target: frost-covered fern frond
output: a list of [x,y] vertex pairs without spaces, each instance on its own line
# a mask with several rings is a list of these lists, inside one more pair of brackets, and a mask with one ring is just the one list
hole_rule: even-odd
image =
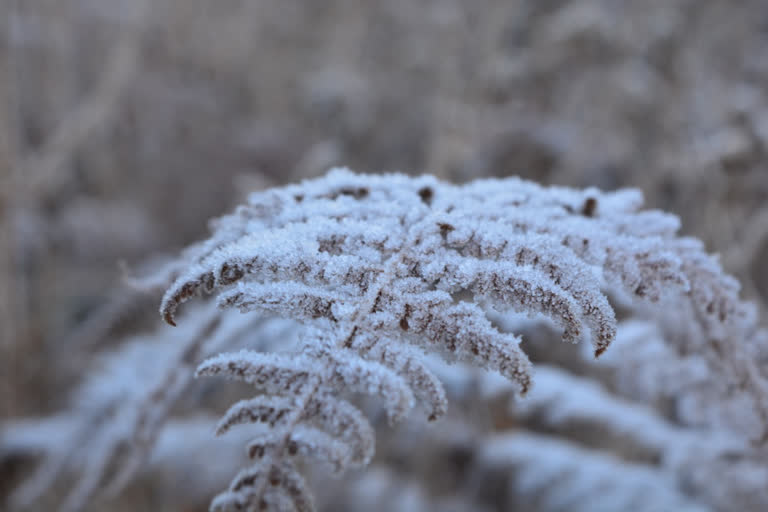
[[[736,395],[728,400],[716,393],[711,385],[717,378],[708,370],[702,357],[679,358],[664,341],[654,326],[637,319],[620,323],[616,342],[600,361],[581,361],[578,351],[571,351],[571,359],[564,364],[555,357],[549,360],[536,348],[536,385],[524,400],[515,395],[513,386],[500,377],[489,374],[480,375],[465,368],[441,369],[439,374],[449,389],[473,389],[465,383],[475,379],[474,392],[464,391],[475,400],[479,397],[494,410],[494,424],[503,429],[513,427],[504,436],[511,437],[521,432],[536,432],[578,449],[586,457],[604,461],[618,458],[648,472],[655,472],[681,493],[715,510],[765,510],[768,505],[768,490],[765,485],[765,447],[756,446],[734,426],[754,420],[750,404]],[[537,465],[520,461],[512,473],[544,471]],[[592,472],[596,485],[612,485],[605,477],[608,473]],[[558,445],[543,443],[537,448],[541,454]],[[559,484],[555,482],[547,492],[557,493]],[[540,339],[541,344],[556,347],[553,341]],[[478,433],[476,437],[483,438],[488,434]],[[526,499],[523,493],[514,499]],[[531,326],[517,326],[527,331]]]
[[[266,426],[248,447],[255,464],[236,476],[229,489],[214,500],[213,510],[276,509],[312,510],[312,501],[295,462],[295,456],[315,457],[337,471],[367,464],[373,452],[373,433],[366,419],[348,399],[348,392],[381,396],[391,422],[404,417],[416,402],[426,409],[428,419],[437,419],[447,410],[444,388],[424,363],[418,350],[436,353],[449,361],[462,361],[501,373],[524,395],[533,383],[531,364],[519,345],[520,337],[498,330],[486,314],[513,311],[544,317],[558,325],[565,341],[589,340],[595,357],[604,353],[616,336],[616,317],[606,295],[607,289],[635,302],[651,304],[670,299],[686,304],[684,321],[701,325],[700,348],[712,351],[735,334],[753,330],[748,309],[738,298],[738,287],[696,241],[677,237],[678,218],[660,212],[641,210],[642,196],[635,190],[607,193],[592,189],[545,188],[516,178],[478,181],[457,187],[428,176],[413,178],[402,175],[362,176],[339,168],[318,179],[253,194],[246,205],[213,223],[211,238],[187,249],[170,271],[175,279],[162,300],[161,314],[172,325],[179,305],[195,296],[216,293],[219,306],[298,319],[306,325],[298,351],[267,353],[246,351],[224,354],[204,362],[196,372],[202,376],[220,375],[254,384],[260,394],[232,406],[217,429],[222,434],[238,423],[262,423]],[[732,362],[723,375],[748,367],[751,373],[741,383],[755,391],[765,382],[757,368],[739,355],[739,346],[728,345],[735,350],[723,357]],[[755,392],[756,404],[762,407],[764,397]]]
[[746,442],[722,432],[704,432],[693,429],[676,426],[662,418],[651,408],[613,395],[592,379],[575,376],[554,367],[538,366],[537,371],[537,386],[527,399],[515,399],[511,405],[511,412],[517,419],[537,426],[542,430],[579,440],[589,445],[619,454],[628,459],[642,461],[657,461],[664,466],[678,470],[680,465],[687,463],[687,458],[693,453],[714,459],[721,454],[742,454],[746,449]]
[[544,512],[568,511],[573,512],[611,512],[625,510],[640,512],[674,511],[705,512],[711,509],[685,495],[678,490],[674,481],[667,474],[642,465],[628,463],[609,455],[596,453],[559,439],[535,434],[517,433],[492,436],[484,442],[479,455],[479,465],[488,469],[508,474],[509,491],[519,503],[529,509]]
[[[735,386],[724,372],[722,366],[708,362],[714,355],[702,350],[691,351],[681,350],[675,339],[663,336],[659,325],[636,319],[621,323],[616,341],[610,352],[598,361],[594,361],[586,351],[581,353],[588,374],[598,378],[624,397],[664,410],[670,420],[687,426],[705,426],[712,429],[728,431],[739,438],[758,438],[765,429],[760,409],[754,407],[755,390],[745,386]],[[744,354],[757,345],[753,339],[746,338],[737,349]],[[690,326],[695,332],[697,326]]]
[[[164,426],[171,416],[171,411],[180,399],[189,393],[195,368],[200,359],[235,345],[264,348],[263,340],[274,338],[275,323],[287,323],[280,320],[266,321],[256,316],[244,317],[233,312],[221,313],[209,305],[191,310],[189,319],[181,329],[166,328],[152,334],[129,337],[120,348],[100,358],[98,368],[90,374],[75,392],[72,409],[40,425],[52,425],[49,429],[32,429],[26,436],[28,444],[33,444],[36,435],[50,437],[53,430],[61,440],[54,450],[46,449],[41,463],[31,477],[11,495],[10,506],[23,510],[40,507],[40,498],[68,475],[74,473],[79,476],[57,508],[60,512],[75,512],[103,498],[114,496],[132,480],[148,461]],[[14,435],[0,443],[14,440]],[[47,443],[48,439],[41,439],[38,444]]]
[[[229,480],[232,471],[243,457],[241,445],[248,441],[247,432],[242,432],[240,436],[234,435],[223,441],[211,436],[211,423],[216,420],[208,416],[195,415],[181,419],[169,419],[158,433],[151,458],[147,460],[141,476],[157,484],[159,488],[184,488],[183,502],[193,504],[205,501]],[[5,458],[30,459],[41,456],[49,460],[61,460],[72,447],[73,439],[82,438],[77,446],[88,445],[88,439],[82,439],[83,419],[68,413],[43,419],[8,421],[0,431],[0,462]],[[50,510],[50,508],[37,503],[28,510]],[[89,506],[84,509],[111,509],[111,506]],[[181,510],[187,509],[180,505]]]

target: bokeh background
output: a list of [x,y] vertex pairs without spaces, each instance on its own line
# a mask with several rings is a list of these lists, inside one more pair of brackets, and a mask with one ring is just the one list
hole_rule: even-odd
[[[768,295],[768,7],[764,0],[324,0],[5,0],[0,7],[0,418],[46,415],[65,406],[69,390],[82,376],[92,356],[115,343],[121,332],[153,328],[158,298],[125,294],[120,278],[206,234],[206,220],[229,209],[249,190],[319,175],[335,164],[362,172],[430,173],[457,182],[485,176],[518,175],[548,184],[642,188],[649,205],[680,214],[684,233],[699,237],[743,283],[744,295],[765,306]],[[0,498],[24,471],[23,464],[0,465]]]

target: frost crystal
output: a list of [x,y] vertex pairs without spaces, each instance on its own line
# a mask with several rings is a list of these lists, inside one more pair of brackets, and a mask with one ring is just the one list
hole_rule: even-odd
[[[461,361],[502,374],[524,395],[534,383],[532,366],[514,334],[499,331],[487,314],[513,312],[548,318],[560,328],[564,341],[588,340],[596,357],[604,353],[617,335],[615,313],[605,293],[609,290],[636,303],[655,304],[674,299],[691,323],[699,325],[704,349],[725,351],[723,375],[738,379],[743,388],[758,390],[765,382],[751,361],[735,346],[733,333],[752,333],[747,307],[738,299],[738,284],[723,274],[716,260],[704,252],[699,242],[677,237],[678,219],[662,212],[641,210],[642,198],[637,191],[606,192],[540,186],[520,179],[482,180],[456,187],[427,176],[413,178],[403,175],[363,176],[338,168],[322,178],[253,194],[246,205],[214,222],[212,237],[187,249],[170,271],[174,280],[164,295],[160,314],[172,325],[179,305],[196,296],[216,293],[219,307],[266,313],[298,320],[306,326],[297,352],[264,353],[248,351],[220,355],[201,364],[196,374],[228,376],[253,384],[262,394],[231,407],[219,425],[219,434],[240,423],[266,423],[270,429],[248,446],[255,465],[237,476],[228,490],[214,500],[213,510],[247,509],[272,506],[311,510],[311,501],[292,457],[311,456],[329,463],[335,471],[368,463],[372,453],[373,433],[361,413],[342,394],[348,391],[382,397],[391,422],[402,418],[417,401],[433,421],[446,412],[445,390],[423,363],[420,351],[438,354],[448,361]],[[756,410],[768,410],[758,397]]]

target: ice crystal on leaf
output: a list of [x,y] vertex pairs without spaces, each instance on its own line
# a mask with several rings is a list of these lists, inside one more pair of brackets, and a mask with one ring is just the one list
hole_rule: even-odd
[[[559,327],[564,341],[589,341],[595,357],[605,352],[616,336],[617,322],[607,291],[637,303],[655,304],[671,298],[685,310],[687,321],[699,324],[704,350],[728,351],[734,334],[752,332],[748,309],[738,298],[738,283],[723,275],[719,265],[695,240],[677,237],[678,218],[661,212],[641,210],[642,196],[634,190],[607,192],[541,186],[515,178],[476,181],[458,187],[427,176],[413,177],[397,174],[377,176],[359,175],[337,168],[324,177],[253,194],[246,205],[213,222],[210,238],[186,249],[170,271],[174,279],[161,302],[161,315],[172,325],[179,305],[198,295],[216,294],[219,307],[292,318],[306,326],[296,351],[267,353],[248,351],[221,354],[199,365],[197,376],[219,375],[249,382],[260,394],[232,406],[218,426],[219,434],[239,423],[264,423],[270,428],[248,446],[254,465],[236,477],[229,489],[213,500],[214,511],[266,508],[312,510],[312,501],[294,460],[296,456],[316,457],[338,471],[367,464],[373,452],[373,432],[364,416],[349,400],[349,391],[382,398],[390,421],[402,419],[417,402],[431,421],[443,415],[447,408],[444,387],[423,362],[422,352],[436,353],[448,361],[461,361],[502,374],[524,395],[536,381],[517,335],[499,330],[487,315],[515,311],[547,318]],[[742,387],[758,387],[764,382],[747,358],[725,356],[723,374],[741,378]]]

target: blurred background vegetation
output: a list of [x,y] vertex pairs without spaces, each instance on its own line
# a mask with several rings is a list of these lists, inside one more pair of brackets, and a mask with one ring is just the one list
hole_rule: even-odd
[[[169,254],[206,233],[206,220],[229,209],[248,190],[322,174],[332,165],[347,165],[359,172],[431,173],[459,183],[476,177],[517,175],[549,184],[642,188],[650,205],[680,214],[684,233],[700,237],[743,282],[745,295],[764,304],[768,299],[768,14],[764,0],[324,0],[5,0],[0,6],[0,352],[0,418],[45,414],[60,408],[94,352],[109,346],[119,330],[154,326],[158,297],[126,296],[119,283],[124,272],[134,273],[153,255]],[[111,308],[126,317],[100,326],[97,321]]]

